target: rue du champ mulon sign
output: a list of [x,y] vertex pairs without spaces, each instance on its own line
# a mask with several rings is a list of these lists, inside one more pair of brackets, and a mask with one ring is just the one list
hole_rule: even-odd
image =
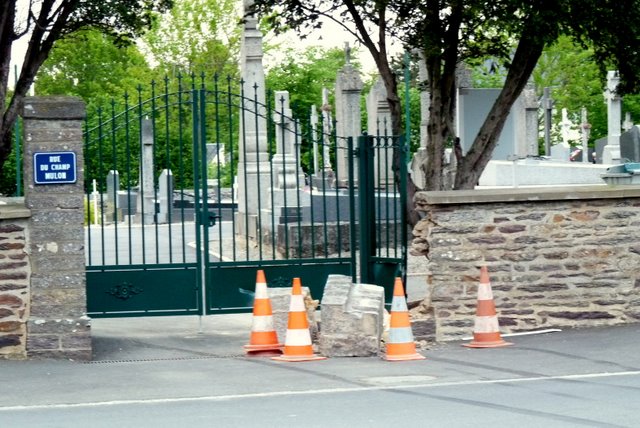
[[33,157],[34,167],[34,180],[35,184],[56,184],[75,183],[77,175],[76,172],[76,154],[73,152],[46,152],[42,153],[34,153]]

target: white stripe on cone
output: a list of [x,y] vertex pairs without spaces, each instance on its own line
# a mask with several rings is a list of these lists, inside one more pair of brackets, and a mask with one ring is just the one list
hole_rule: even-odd
[[493,296],[492,291],[490,284],[484,284],[480,283],[478,289],[478,300],[493,300]]
[[274,330],[274,324],[273,317],[270,315],[266,316],[253,316],[252,325],[252,331],[257,332],[265,332]]
[[495,316],[476,316],[475,320],[474,329],[474,333],[493,333],[499,331],[499,325],[497,317]]
[[303,297],[302,295],[293,295],[291,296],[290,307],[290,312],[306,312],[306,309],[304,304]]
[[414,341],[414,339],[411,327],[400,327],[396,328],[390,329],[389,334],[389,338],[388,343],[409,343]]
[[266,284],[258,283],[257,285],[256,283],[255,294],[255,299],[265,299],[269,298],[267,290]]
[[396,312],[404,312],[408,310],[407,307],[406,300],[403,298],[398,296],[394,296],[392,300],[391,311]]
[[290,329],[286,331],[286,335],[285,346],[307,346],[312,344],[309,329]]

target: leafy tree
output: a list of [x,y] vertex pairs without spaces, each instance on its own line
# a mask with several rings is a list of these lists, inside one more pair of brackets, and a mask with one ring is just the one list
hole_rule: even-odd
[[[19,105],[33,82],[37,72],[49,55],[55,43],[82,29],[93,28],[114,36],[118,42],[125,42],[141,32],[151,24],[155,11],[162,11],[171,5],[172,0],[30,0],[27,13],[20,13],[17,0],[4,0],[0,5],[0,165],[4,164],[11,151],[13,126],[18,114]],[[16,83],[14,92],[9,97],[8,88],[12,45],[22,37],[28,37],[29,41],[22,68]]]
[[185,74],[204,71],[211,74],[216,73],[222,76],[237,75],[240,44],[241,28],[238,24],[240,0],[184,0],[175,3],[171,9],[158,17],[156,24],[142,38],[144,50],[148,51],[158,69],[165,70],[174,75],[180,73]]
[[90,29],[73,34],[58,42],[37,74],[36,95],[72,95],[82,98],[88,105],[88,111],[95,110],[96,106],[107,105],[113,98],[119,98],[126,92],[134,94],[141,81],[148,79],[150,69],[145,58],[134,45],[117,46],[113,36]]
[[[443,154],[446,146],[452,143],[457,160],[455,189],[468,189],[474,187],[491,156],[510,110],[529,79],[544,48],[557,40],[564,33],[580,44],[594,46],[594,57],[602,72],[608,66],[619,70],[621,78],[619,93],[633,93],[640,85],[637,71],[640,67],[640,56],[629,53],[638,52],[640,35],[636,26],[620,24],[619,10],[624,10],[627,22],[635,22],[640,16],[640,0],[561,0],[553,2],[544,1],[498,0],[491,2],[476,0],[434,0],[344,1],[256,0],[255,8],[277,30],[293,28],[302,32],[320,28],[319,17],[326,17],[344,26],[373,55],[389,94],[398,94],[388,65],[386,37],[398,37],[410,48],[417,48],[423,52],[427,66],[430,97],[427,156],[423,169],[426,175],[427,189],[438,190],[443,188]],[[453,127],[456,95],[456,70],[461,62],[496,57],[507,71],[504,86],[467,153],[463,153]],[[401,125],[397,99],[390,95],[389,100],[397,131]]]

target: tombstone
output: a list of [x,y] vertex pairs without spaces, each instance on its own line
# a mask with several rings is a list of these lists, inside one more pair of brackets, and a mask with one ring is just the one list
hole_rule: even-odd
[[325,191],[334,188],[335,182],[335,175],[330,162],[330,157],[331,137],[333,129],[333,124],[331,110],[333,109],[329,103],[329,92],[327,88],[322,88],[322,105],[321,109],[322,125],[320,142],[322,146],[322,169],[312,176],[311,186],[321,191]]
[[156,210],[155,199],[153,146],[154,144],[153,127],[150,119],[143,119],[141,125],[141,146],[142,153],[141,158],[140,169],[139,190],[137,198],[137,220],[146,225],[154,223]]
[[119,172],[116,170],[111,170],[107,173],[106,180],[106,203],[104,209],[104,216],[106,221],[111,222],[122,221],[122,214],[119,205]]
[[621,162],[620,146],[621,124],[621,99],[616,92],[620,79],[617,71],[608,71],[607,76],[607,84],[604,96],[607,102],[607,126],[608,130],[607,143],[603,150],[602,157],[602,163],[609,164]]
[[[372,87],[366,99],[367,113],[368,122],[367,127],[367,134],[382,137],[389,137],[393,135],[391,127],[391,114],[387,99],[387,92],[382,80],[378,78]],[[374,186],[381,188],[385,188],[393,185],[394,178],[393,171],[393,150],[392,145],[384,138],[378,140],[374,154]]]
[[[531,112],[527,113],[532,108],[530,104],[531,97],[523,92],[512,107],[492,155],[492,160],[506,160],[515,157],[525,157],[529,155],[537,155],[537,145],[531,141],[533,133],[530,129],[535,122],[537,128],[537,119],[532,121]],[[456,127],[459,131],[460,142],[464,153],[469,150],[478,132],[499,94],[502,89],[480,88],[458,88],[459,100],[456,112]]]
[[258,238],[258,212],[261,208],[260,201],[267,201],[271,178],[268,148],[265,80],[263,64],[262,33],[257,27],[257,18],[253,15],[246,15],[253,4],[253,0],[244,0],[243,25],[240,61],[240,72],[246,97],[241,100],[244,114],[240,114],[239,127],[239,154],[237,174],[237,193],[238,209],[236,215],[237,233],[250,238]]
[[337,185],[343,187],[349,182],[355,182],[358,176],[357,165],[354,165],[354,177],[348,177],[349,171],[348,167],[349,158],[347,138],[352,137],[354,142],[354,146],[357,145],[357,139],[362,134],[361,119],[361,112],[360,99],[363,83],[359,73],[350,62],[350,47],[345,43],[345,49],[346,63],[344,67],[338,71],[336,81],[335,97],[336,105],[336,134],[338,138],[336,142],[336,168],[335,172]]
[[625,131],[629,131],[634,125],[634,124],[631,118],[631,114],[628,112],[626,112],[624,121],[622,125],[623,130]]
[[158,207],[156,215],[156,222],[160,224],[167,223],[170,219],[170,212],[173,206],[174,197],[173,193],[174,187],[173,176],[171,170],[167,169],[163,169],[158,180]]
[[310,205],[308,194],[302,191],[305,185],[305,179],[304,174],[298,162],[300,158],[295,128],[289,103],[289,93],[285,91],[276,91],[275,96],[275,105],[273,119],[275,127],[275,139],[276,153],[272,159],[272,175],[270,193],[268,199],[269,207],[263,210],[264,214],[261,216],[263,235],[267,234],[272,228],[272,215],[278,215],[277,224],[284,224],[298,221],[301,217],[301,207]]
[[627,131],[622,134],[620,140],[620,149],[621,153],[622,161],[627,162],[640,162],[640,126],[634,125]]

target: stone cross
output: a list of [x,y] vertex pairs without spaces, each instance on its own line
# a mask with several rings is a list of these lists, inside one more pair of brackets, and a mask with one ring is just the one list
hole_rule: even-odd
[[604,96],[607,102],[608,131],[607,144],[604,148],[602,156],[604,164],[618,163],[621,161],[620,148],[621,124],[621,99],[617,93],[617,89],[620,79],[617,71],[608,71],[607,76],[607,84]]
[[562,112],[562,119],[560,123],[562,140],[562,144],[569,145],[569,138],[571,130],[573,123],[569,120],[568,115],[567,109],[563,107]]

